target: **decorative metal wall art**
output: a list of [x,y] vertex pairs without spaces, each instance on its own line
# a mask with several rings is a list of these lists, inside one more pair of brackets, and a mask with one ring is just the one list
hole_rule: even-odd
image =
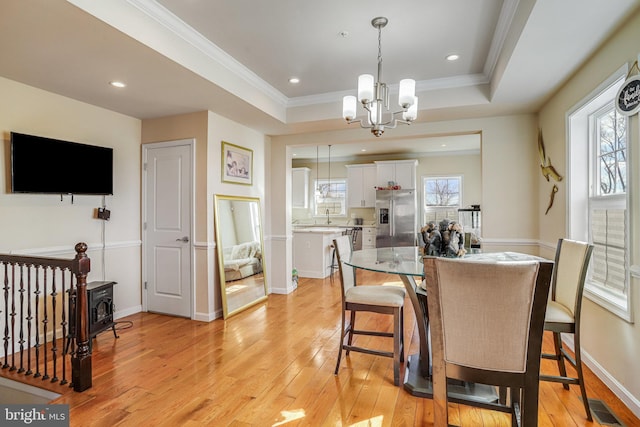
[[[557,182],[562,181],[563,177],[557,172],[551,162],[551,159],[546,154],[542,133],[542,129],[539,129],[538,140],[538,149],[540,157],[540,164],[541,172],[543,176],[549,183],[551,178],[552,179]],[[555,195],[559,191],[557,185],[554,184],[551,190],[548,206],[545,213],[546,216],[553,205]]]

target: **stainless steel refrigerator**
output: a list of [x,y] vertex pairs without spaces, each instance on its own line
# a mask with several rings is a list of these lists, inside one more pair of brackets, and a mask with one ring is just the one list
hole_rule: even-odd
[[417,198],[415,190],[378,190],[376,193],[376,216],[377,228],[376,247],[409,246],[417,246]]

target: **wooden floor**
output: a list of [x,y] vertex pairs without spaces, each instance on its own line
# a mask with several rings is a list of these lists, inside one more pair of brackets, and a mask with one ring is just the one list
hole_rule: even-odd
[[[121,338],[115,339],[109,331],[99,335],[93,346],[93,387],[82,394],[69,391],[52,403],[69,403],[71,426],[420,426],[433,425],[432,400],[413,397],[401,388],[393,386],[392,359],[356,353],[342,362],[339,376],[334,376],[339,336],[340,310],[339,281],[328,280],[300,279],[298,290],[288,295],[270,295],[267,301],[228,319],[206,323],[142,312],[121,320],[132,321],[132,327],[118,331]],[[539,426],[599,426],[587,421],[576,388],[566,392],[560,384],[542,383],[540,393]],[[450,408],[450,422],[464,427],[479,426],[506,426],[510,423],[506,415],[453,404]],[[603,400],[627,426],[639,426],[640,421],[589,371],[587,379],[589,397]],[[413,310],[407,300],[405,332],[408,354],[417,353],[418,343]],[[377,283],[398,281],[397,277],[359,271],[359,282]],[[359,319],[369,324],[391,329],[391,319],[373,314]],[[543,372],[550,372],[551,361],[543,361]],[[357,337],[372,342],[383,338]]]

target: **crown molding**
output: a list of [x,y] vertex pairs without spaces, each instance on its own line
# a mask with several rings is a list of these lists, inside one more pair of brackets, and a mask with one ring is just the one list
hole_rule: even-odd
[[[121,7],[126,12],[122,5],[127,5],[137,10],[147,18],[155,22],[171,36],[178,38],[203,54],[209,60],[229,71],[268,98],[275,104],[280,106],[284,109],[340,102],[343,96],[352,94],[353,90],[332,92],[299,97],[289,98],[282,93],[197,31],[155,0],[122,0]],[[416,92],[422,92],[488,84],[490,81],[516,11],[520,0],[505,0],[496,27],[496,31],[484,67],[484,73],[421,81],[416,82]],[[86,0],[67,0],[86,11],[90,7],[94,14],[100,9],[86,5]],[[392,92],[397,92],[397,84],[388,86]],[[118,7],[115,2],[112,7]]]
[[168,10],[154,0],[125,0],[131,5],[161,25],[166,29],[206,55],[210,59],[246,81],[249,84],[269,97],[275,102],[286,107],[288,98],[234,58]]
[[493,75],[500,53],[503,48],[509,29],[511,26],[519,4],[519,0],[505,0],[498,20],[492,41],[485,63],[483,74],[489,78]]
[[[483,74],[473,74],[428,80],[416,81],[416,93],[438,90],[480,85],[489,83],[490,76]],[[297,97],[288,99],[287,108],[299,107],[337,102],[341,102],[344,96],[355,94],[355,86],[354,89]],[[397,93],[399,84],[388,84],[390,93]]]

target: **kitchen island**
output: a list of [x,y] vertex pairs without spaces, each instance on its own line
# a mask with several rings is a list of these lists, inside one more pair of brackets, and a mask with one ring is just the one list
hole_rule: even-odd
[[331,265],[333,250],[332,245],[333,239],[343,234],[345,227],[318,226],[310,226],[308,227],[298,227],[293,230],[293,266],[297,269],[299,277],[314,278],[323,278],[328,277],[331,273]]

